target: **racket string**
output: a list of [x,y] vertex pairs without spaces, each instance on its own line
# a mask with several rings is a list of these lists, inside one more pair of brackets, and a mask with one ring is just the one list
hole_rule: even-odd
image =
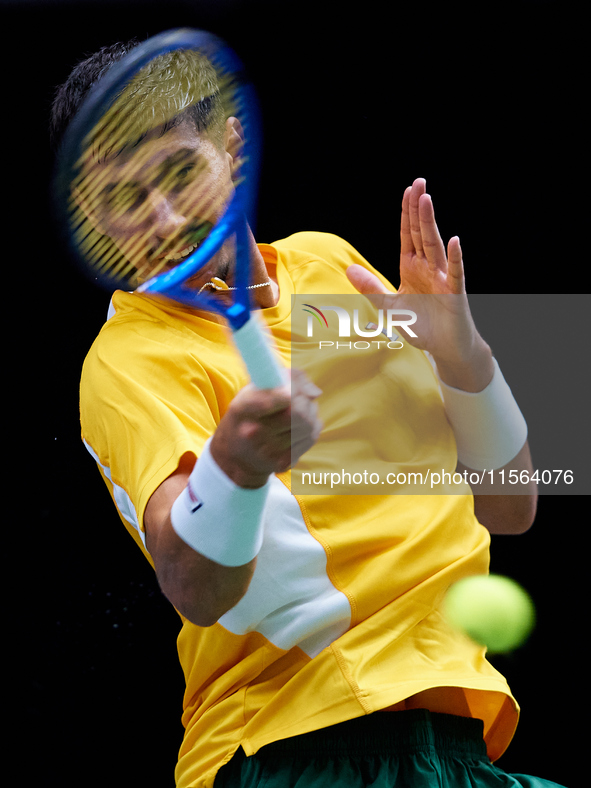
[[[197,100],[202,101],[205,95],[193,83],[191,96],[180,96],[178,78],[172,65],[174,91],[168,95],[160,79],[145,82],[146,71],[142,70],[115,96],[98,121],[85,133],[74,164],[70,184],[70,229],[74,243],[96,277],[116,286],[131,289],[179,265],[195,253],[216,226],[218,219],[224,217],[239,185],[246,180],[243,174],[248,167],[250,126],[248,106],[243,93],[242,75],[234,72],[225,59],[209,58],[216,77],[216,101],[220,101],[225,117],[238,117],[241,125],[241,140],[234,152],[231,180],[222,186],[215,178],[209,180],[210,165],[191,155],[185,159],[177,158],[171,167],[167,161],[152,158],[153,148],[151,142],[175,126],[176,118]],[[142,197],[142,183],[144,187],[160,189],[162,198],[171,202],[170,209],[183,218],[182,231],[165,238],[158,234],[157,216],[150,217],[155,204],[146,191],[139,203],[136,196]],[[199,292],[209,289],[235,289],[206,283]],[[195,168],[188,173],[187,185],[183,187],[186,166],[189,162]],[[194,273],[204,264],[196,255]],[[269,286],[269,282],[252,285],[247,288]],[[146,69],[151,70],[156,58]],[[209,53],[200,53],[208,60]]]
[[[99,168],[93,168],[84,176],[80,176],[74,185],[73,191],[76,196],[72,197],[72,229],[83,254],[88,255],[89,261],[99,275],[114,275],[122,279],[130,276],[136,268],[137,277],[141,279],[154,276],[173,262],[172,256],[188,246],[200,245],[214,225],[200,214],[205,213],[213,218],[227,205],[240,179],[233,181],[212,200],[210,189],[198,190],[199,200],[195,202],[195,190],[190,184],[176,197],[175,212],[185,216],[187,225],[190,229],[172,241],[167,237],[154,250],[150,242],[153,235],[153,227],[147,227],[143,233],[135,234],[117,244],[110,240],[97,242],[96,236],[99,231],[96,226],[100,221],[89,222],[88,214],[96,215],[101,211],[97,205],[104,190],[107,177]],[[148,218],[152,206],[143,202],[126,215],[123,209],[121,215],[129,225],[141,226]],[[114,204],[125,187],[121,186],[109,197]],[[193,180],[205,173],[206,167],[200,166]],[[139,170],[145,162],[140,158],[133,170]],[[134,171],[124,166],[123,173],[129,177]],[[121,254],[126,260],[120,260]],[[165,259],[158,260],[165,254]],[[163,194],[165,200],[169,195]],[[198,219],[198,227],[194,226]]]

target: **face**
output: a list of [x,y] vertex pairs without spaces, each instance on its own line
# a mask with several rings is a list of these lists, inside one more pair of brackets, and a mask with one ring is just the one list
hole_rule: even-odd
[[[191,123],[184,123],[160,136],[149,136],[136,148],[100,163],[93,176],[101,185],[100,194],[91,205],[84,199],[84,210],[97,230],[110,238],[125,257],[133,263],[139,282],[179,264],[203,239],[209,229],[221,215],[233,192],[232,173],[234,159],[230,152],[232,137],[231,125],[227,127],[224,147],[217,145],[206,136],[197,134]],[[233,265],[233,243],[226,243],[196,276],[191,286],[199,287],[214,276],[227,280]]]

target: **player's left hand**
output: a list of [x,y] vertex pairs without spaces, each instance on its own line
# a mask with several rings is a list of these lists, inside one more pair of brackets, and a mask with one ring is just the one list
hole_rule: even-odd
[[405,190],[402,202],[400,272],[400,286],[396,294],[389,291],[377,277],[360,265],[353,265],[347,271],[348,278],[360,293],[368,296],[378,309],[409,309],[417,313],[417,322],[411,326],[418,337],[413,338],[404,333],[402,338],[409,343],[431,353],[436,361],[450,365],[469,365],[484,343],[477,331],[471,314],[466,293],[462,252],[458,236],[453,237],[445,248],[436,223],[431,197],[426,192],[426,182],[421,177]]

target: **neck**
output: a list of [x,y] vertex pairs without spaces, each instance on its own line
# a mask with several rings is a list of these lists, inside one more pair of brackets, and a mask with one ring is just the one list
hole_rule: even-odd
[[251,232],[249,232],[252,273],[251,278],[251,284],[260,284],[270,281],[270,286],[260,287],[253,289],[253,297],[256,304],[262,309],[273,307],[278,303],[279,297],[279,288],[276,275],[270,275],[268,271],[261,253]]

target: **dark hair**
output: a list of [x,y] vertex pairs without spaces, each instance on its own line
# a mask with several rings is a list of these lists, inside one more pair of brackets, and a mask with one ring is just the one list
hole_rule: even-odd
[[[175,89],[175,115],[171,116],[169,107],[166,121],[162,126],[161,133],[165,132],[188,118],[193,122],[197,132],[207,131],[219,144],[223,136],[224,111],[220,101],[216,74],[210,63],[203,56],[193,52],[174,51],[156,59],[149,67],[147,76],[134,94],[136,102],[141,102],[146,93],[157,94],[162,84],[173,82]],[[95,83],[117,62],[140,43],[136,38],[124,43],[119,42],[102,48],[76,65],[65,82],[56,89],[51,109],[50,126],[51,143],[54,150],[58,150],[68,125]],[[171,90],[165,100],[169,101]]]

